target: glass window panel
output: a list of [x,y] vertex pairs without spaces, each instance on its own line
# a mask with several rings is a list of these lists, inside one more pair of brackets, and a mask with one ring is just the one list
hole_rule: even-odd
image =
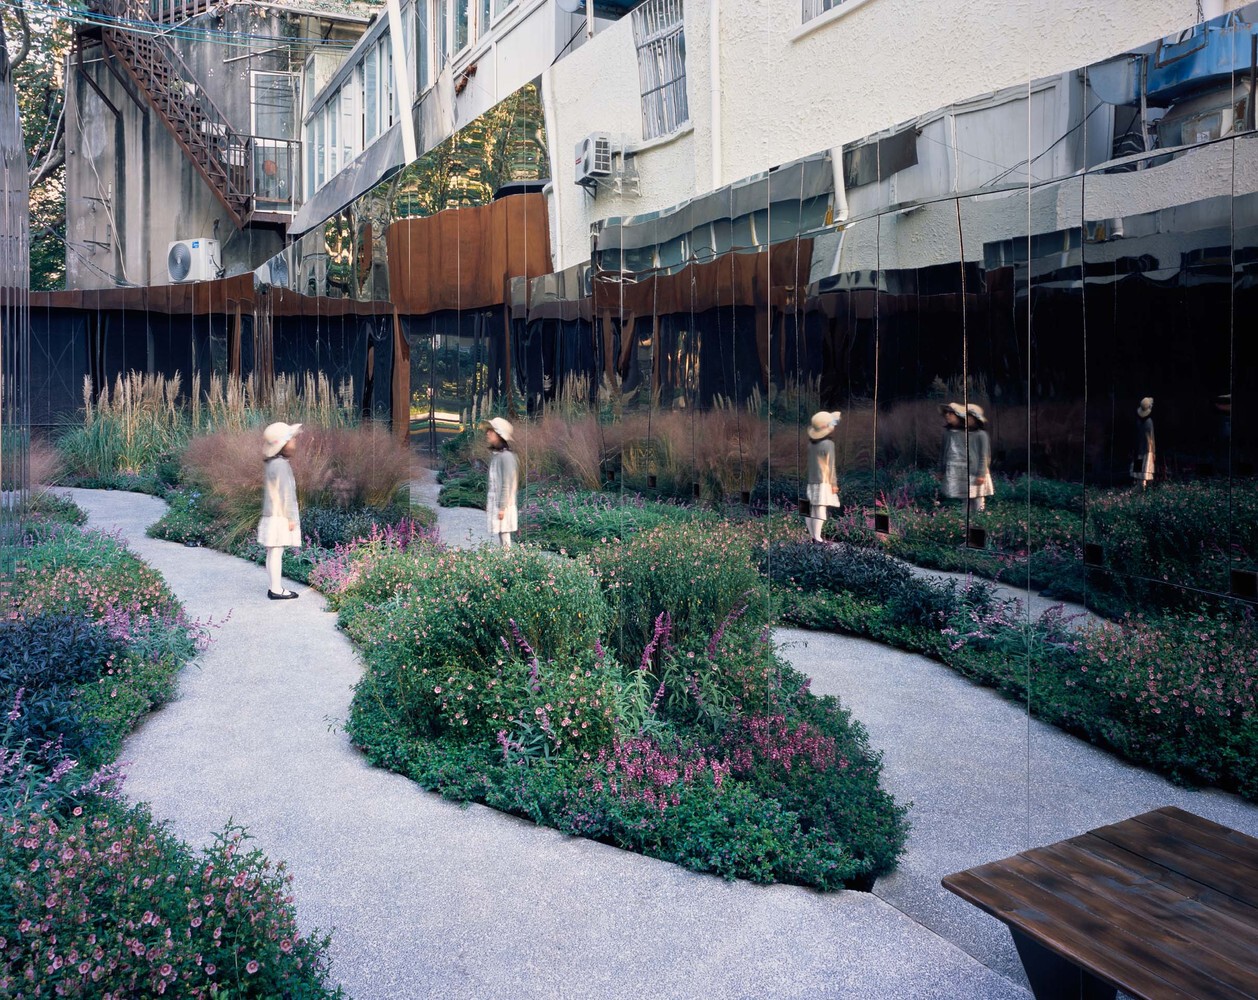
[[363,65],[363,89],[364,133],[368,143],[380,132],[380,121],[378,112],[379,94],[379,70],[378,51],[375,46],[370,46],[366,52]]
[[453,34],[453,52],[458,53],[468,46],[470,39],[471,0],[451,0],[452,6]]

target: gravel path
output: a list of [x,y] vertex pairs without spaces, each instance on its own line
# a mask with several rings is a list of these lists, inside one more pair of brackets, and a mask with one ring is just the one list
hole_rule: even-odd
[[[790,660],[814,679],[813,691],[837,694],[869,728],[872,745],[884,752],[886,784],[899,800],[913,802],[910,848],[897,873],[878,882],[874,893],[821,894],[793,887],[728,883],[590,841],[570,838],[479,806],[461,808],[367,764],[334,724],[345,717],[360,664],[317,593],[303,589],[298,602],[268,602],[264,570],[219,553],[147,539],[143,528],[161,514],[161,501],[129,494],[72,491],[96,527],[118,528],[140,555],[161,571],[194,617],[230,618],[198,664],[184,671],[177,700],[152,715],[125,744],[129,795],[151,805],[184,839],[202,844],[230,818],[245,824],[270,856],[289,860],[302,925],[334,928],[333,974],[354,998],[764,998],[1028,998],[1024,979],[1004,926],[941,889],[941,875],[1170,803],[1258,836],[1258,809],[1222,793],[1181,790],[1053,729],[1028,720],[1022,708],[926,659],[854,638],[784,629],[776,634]],[[457,544],[476,544],[484,538],[483,512],[439,509],[442,534]]]

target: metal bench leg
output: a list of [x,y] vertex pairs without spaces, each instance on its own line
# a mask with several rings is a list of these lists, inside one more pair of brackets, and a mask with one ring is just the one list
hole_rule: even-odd
[[1115,1000],[1116,989],[1010,927],[1010,932],[1022,962],[1036,1000]]

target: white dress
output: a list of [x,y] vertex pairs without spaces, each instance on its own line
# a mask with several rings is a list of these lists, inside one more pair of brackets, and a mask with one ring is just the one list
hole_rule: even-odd
[[[492,534],[518,531],[517,493],[518,489],[518,459],[514,453],[506,449],[495,452],[490,464],[488,474],[488,492],[486,506],[488,530]],[[497,515],[501,510],[504,517],[500,520]]]
[[[264,547],[300,547],[302,539],[300,526],[296,487],[291,465],[286,458],[276,457],[266,461],[263,492],[262,515],[257,531],[257,542]],[[295,530],[289,530],[290,521],[295,525]]]

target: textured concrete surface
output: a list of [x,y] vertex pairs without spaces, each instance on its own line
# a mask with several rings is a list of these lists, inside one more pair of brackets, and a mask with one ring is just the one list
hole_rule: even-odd
[[1001,973],[1022,981],[1020,965],[1004,926],[939,887],[942,876],[1165,805],[1175,805],[1258,837],[1258,808],[1224,792],[1182,789],[1027,716],[1025,707],[971,683],[937,662],[855,638],[783,628],[776,633],[790,660],[813,679],[813,692],[836,695],[867,726],[872,746],[884,753],[884,783],[899,801],[912,801],[910,846],[896,873],[876,883],[875,894]]
[[485,510],[469,508],[444,508],[437,505],[441,487],[433,470],[421,469],[418,476],[410,482],[412,502],[420,502],[438,511],[440,528],[443,540],[452,547],[469,548],[490,541]]
[[[267,601],[265,571],[220,553],[147,539],[143,529],[161,512],[161,502],[136,495],[74,491],[95,526],[118,530],[166,578],[194,617],[228,618],[202,660],[184,671],[176,700],[151,715],[124,745],[128,795],[147,802],[184,839],[203,844],[230,818],[246,825],[268,855],[289,860],[301,924],[334,929],[333,973],[354,998],[763,998],[957,998],[961,1000],[1026,1000],[1027,991],[875,894],[821,894],[793,887],[728,883],[593,842],[570,838],[482,807],[459,808],[393,774],[370,768],[335,725],[345,717],[360,665],[314,591],[288,603]],[[843,674],[824,671],[825,683],[846,684]],[[961,929],[987,918],[959,917]],[[908,878],[926,898],[930,887]],[[957,765],[957,779],[976,777]],[[793,654],[817,654],[813,644]]]

